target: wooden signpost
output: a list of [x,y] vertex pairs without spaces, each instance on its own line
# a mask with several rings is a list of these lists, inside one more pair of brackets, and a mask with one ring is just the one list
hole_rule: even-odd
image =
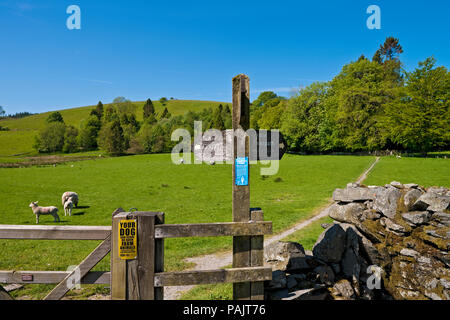
[[[247,222],[253,219],[250,209],[250,178],[249,151],[249,137],[242,132],[234,135],[232,172],[233,176],[232,199],[232,206],[233,222]],[[233,100],[232,119],[232,124],[234,132],[242,130],[245,131],[249,129],[250,119],[249,79],[245,74],[240,74],[232,79]],[[261,250],[258,250],[257,256],[252,257],[252,246],[260,249],[263,245],[261,236],[233,236],[233,268],[258,266],[262,266]],[[233,299],[238,300],[263,299],[264,294],[263,282],[242,282],[233,284]],[[259,221],[263,221],[262,211],[255,211],[254,216],[255,220]],[[246,146],[241,149],[240,146]]]

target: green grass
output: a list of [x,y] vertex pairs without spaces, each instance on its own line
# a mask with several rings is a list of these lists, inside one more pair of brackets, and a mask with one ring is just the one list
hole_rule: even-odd
[[[384,185],[394,180],[400,181],[404,183],[414,182],[426,187],[433,186],[450,186],[450,159],[416,158],[410,158],[382,157],[363,183],[367,185]],[[181,299],[192,300],[218,300],[223,299],[228,300],[232,299],[232,285],[228,284],[212,285],[198,286],[183,295]],[[296,232],[283,239],[282,241],[294,241],[302,244],[305,250],[312,250],[313,247],[318,237],[324,230],[321,224],[326,223],[331,223],[334,221],[329,217],[325,217],[314,222],[307,227]]]
[[[231,165],[173,165],[168,154],[158,154],[107,158],[62,164],[55,167],[51,166],[16,168],[0,168],[0,223],[34,225],[36,220],[28,204],[37,199],[42,206],[55,205],[60,208],[61,223],[53,223],[51,217],[43,216],[39,223],[49,225],[110,225],[112,212],[119,206],[127,210],[135,206],[138,210],[163,211],[166,215],[166,223],[194,223],[228,221],[232,220]],[[300,220],[310,217],[316,207],[324,205],[334,189],[356,179],[373,161],[374,157],[340,156],[299,156],[286,154],[281,162],[279,174],[262,179],[259,173],[259,164],[251,167],[251,207],[260,207],[264,210],[265,220],[272,221],[274,232],[279,232]],[[0,269],[33,270],[66,270],[69,265],[77,264],[97,245],[97,241],[56,241],[0,240]],[[165,271],[181,270],[187,268],[182,258],[232,249],[231,237],[167,239],[165,243]],[[66,190],[77,191],[80,196],[80,208],[74,209],[72,217],[64,217],[60,196]],[[95,269],[108,271],[109,267],[107,258]],[[41,295],[49,287],[42,286]],[[282,178],[280,182],[275,182],[277,178]]]
[[364,184],[369,185],[383,185],[395,180],[405,184],[408,183],[417,183],[426,187],[433,186],[441,186],[450,187],[450,159],[438,158],[423,158],[403,157],[399,159],[395,157],[382,157],[369,175]]
[[[0,120],[0,126],[9,128],[11,131],[0,131],[0,157],[7,157],[24,154],[31,155],[35,155],[38,153],[33,149],[34,137],[38,131],[45,126],[47,118],[52,111],[29,116],[18,119],[6,118]],[[188,110],[195,111],[200,111],[205,108],[216,107],[220,104],[227,104],[226,102],[187,100],[169,100],[164,107],[159,101],[153,101],[156,113],[161,113],[165,106],[173,116],[185,114]],[[83,120],[87,119],[90,113],[95,107],[95,105],[89,106],[59,110],[66,124],[71,124],[78,128]],[[136,116],[138,120],[142,121],[142,108],[145,101],[132,102],[136,105]],[[109,106],[106,103],[104,107]]]

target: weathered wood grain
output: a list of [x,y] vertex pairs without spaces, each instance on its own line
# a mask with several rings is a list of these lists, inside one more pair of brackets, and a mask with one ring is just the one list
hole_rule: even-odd
[[124,209],[118,208],[112,215],[112,236],[111,256],[110,254],[111,260],[111,300],[126,300],[127,296],[126,285],[127,276],[126,267],[126,261],[119,258],[119,220],[126,219],[127,215],[123,210]]
[[[164,272],[164,238],[157,239],[155,235],[155,268],[154,272],[159,273]],[[164,287],[158,287],[154,286],[154,300],[164,300]],[[164,224],[165,217],[163,212],[155,216],[155,230],[160,226]]]
[[188,271],[175,272],[157,273],[155,275],[155,286],[169,286],[192,285],[206,284],[223,283],[239,283],[253,281],[261,281],[270,280],[272,275],[272,269],[269,267],[248,267],[246,268],[237,268],[210,270]]
[[59,240],[104,240],[111,232],[111,226],[49,226],[41,225],[43,226],[35,225],[0,225],[0,239],[36,239]]
[[[4,270],[0,270],[0,283],[4,283],[11,284],[15,283],[26,284],[46,284],[59,283],[65,279],[72,272],[68,271],[24,271]],[[81,284],[110,284],[110,272],[104,271],[91,271],[86,274],[81,280]],[[22,279],[22,276],[30,276],[31,275],[33,280],[27,281]]]
[[[264,235],[257,235],[251,237],[251,267],[264,266]],[[251,282],[251,300],[264,300],[264,282],[260,281],[258,282]],[[264,221],[263,211],[255,208],[250,210],[251,221]]]
[[256,221],[250,222],[246,222],[228,222],[214,223],[192,224],[167,224],[155,226],[155,238],[167,238],[190,237],[204,237],[227,236],[242,236],[272,234],[272,222]]
[[[80,274],[80,280],[102,259],[110,252],[111,248],[111,234],[106,239],[97,246],[78,266]],[[68,280],[74,275],[75,271],[72,271],[43,299],[46,300],[58,300],[62,298],[70,289],[68,285]]]
[[[248,184],[244,186],[236,185],[235,180],[236,176],[235,159],[238,157],[249,157],[249,138],[244,138],[241,130],[245,131],[249,129],[250,121],[250,113],[249,78],[243,74],[239,74],[232,79],[232,127],[234,131],[232,173],[232,206],[233,222],[246,222],[250,220],[250,165],[249,163]],[[233,236],[233,260],[232,264],[233,268],[250,267],[251,263],[250,259],[251,239],[249,236]],[[250,283],[235,283],[233,286],[233,300],[251,299],[251,290]],[[240,154],[241,147],[243,138],[245,141],[245,155]]]
[[134,212],[130,214],[130,219],[136,219],[137,223],[137,259],[127,260],[127,300],[154,300],[154,292],[155,254],[155,241],[154,234],[155,214],[153,213],[141,212]]

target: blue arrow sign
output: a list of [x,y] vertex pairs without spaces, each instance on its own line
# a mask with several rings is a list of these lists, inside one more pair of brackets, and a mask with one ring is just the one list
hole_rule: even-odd
[[248,176],[249,170],[248,165],[249,165],[248,161],[248,157],[237,157],[235,160],[235,185],[240,186],[244,186],[248,185]]

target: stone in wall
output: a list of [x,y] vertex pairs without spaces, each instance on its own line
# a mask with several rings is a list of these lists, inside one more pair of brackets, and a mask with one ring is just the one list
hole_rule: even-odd
[[329,207],[329,216],[335,220],[333,224],[323,226],[326,228],[317,240],[311,252],[305,251],[301,245],[291,242],[277,242],[265,249],[266,264],[272,266],[275,276],[271,282],[266,283],[266,298],[271,299],[301,300],[320,299],[369,299],[399,299],[450,300],[450,257],[448,253],[450,246],[450,189],[442,187],[424,188],[414,183],[405,184],[395,181],[385,186],[374,186],[368,187],[350,183],[345,189],[336,189],[333,194],[334,204]]

